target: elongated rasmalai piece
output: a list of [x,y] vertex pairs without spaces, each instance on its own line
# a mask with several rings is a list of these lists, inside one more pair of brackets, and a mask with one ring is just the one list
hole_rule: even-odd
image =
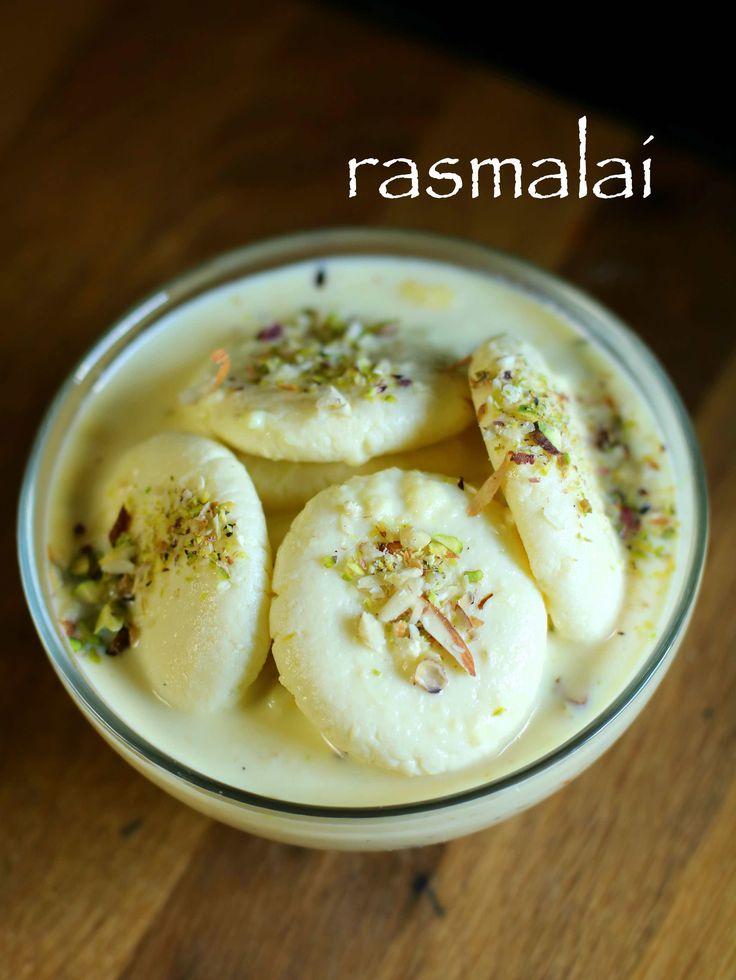
[[476,350],[469,366],[469,381],[478,421],[493,469],[505,468],[501,486],[525,547],[534,576],[546,598],[551,620],[558,631],[568,638],[590,643],[604,639],[613,630],[624,592],[624,561],[622,547],[607,516],[592,468],[581,422],[576,417],[573,401],[550,376],[540,354],[526,342],[504,335],[492,338]]

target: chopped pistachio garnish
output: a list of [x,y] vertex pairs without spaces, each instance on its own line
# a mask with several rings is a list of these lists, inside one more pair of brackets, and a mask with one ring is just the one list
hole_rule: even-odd
[[85,580],[76,585],[73,591],[74,596],[84,603],[91,604],[99,604],[102,600],[104,592],[103,584],[101,581]]
[[295,393],[324,391],[333,393],[324,406],[342,410],[346,403],[340,392],[350,391],[371,399],[395,401],[394,390],[412,385],[412,381],[393,360],[395,335],[399,328],[393,321],[365,322],[356,318],[343,318],[334,313],[325,314],[312,309],[304,309],[295,315],[261,329],[252,342],[230,353],[226,375],[217,374],[214,385],[202,390],[206,395],[216,388],[238,391],[253,385]]
[[568,417],[565,408],[565,398],[552,387],[548,379],[540,372],[529,365],[525,357],[519,354],[498,358],[498,372],[478,371],[470,380],[471,386],[490,385],[490,404],[493,408],[490,424],[499,423],[503,425],[515,421],[525,423],[526,443],[537,447],[546,456],[559,454],[559,433],[565,431],[568,426]]
[[229,568],[242,553],[238,550],[235,524],[229,517],[233,505],[229,502],[212,501],[206,491],[197,492],[172,485],[158,489],[146,498],[144,509],[137,515],[135,549],[136,577],[148,581],[177,563],[185,563],[192,568],[206,563],[214,567],[222,578],[229,579]]
[[237,548],[236,523],[229,517],[233,504],[213,501],[206,491],[196,492],[172,484],[147,493],[143,507],[136,510],[129,500],[122,506],[108,535],[110,546],[105,552],[98,552],[88,543],[82,546],[62,573],[70,597],[77,606],[76,616],[63,622],[73,650],[78,652],[119,654],[134,640],[133,600],[160,584],[162,576],[176,565],[209,566],[221,580],[229,581],[231,565],[243,554]]
[[470,378],[479,423],[485,440],[495,461],[500,463],[493,476],[487,480],[468,511],[476,515],[489,501],[507,478],[522,479],[531,484],[539,483],[554,465],[558,467],[566,490],[581,496],[582,478],[568,451],[575,449],[568,409],[569,396],[553,384],[543,371],[531,364],[523,352],[500,353],[492,359],[490,368],[475,371]]
[[105,631],[112,633],[118,633],[122,628],[124,624],[124,619],[122,615],[117,615],[114,609],[113,604],[108,602],[103,605],[98,614],[94,629],[95,635],[100,635]]
[[590,514],[592,511],[592,507],[588,499],[583,497],[578,500],[577,505],[581,513],[586,514]]
[[484,574],[482,570],[470,570],[463,572],[465,576],[470,583],[476,583],[482,580]]
[[653,574],[670,569],[674,562],[673,539],[677,537],[678,523],[672,501],[672,489],[662,485],[658,456],[664,455],[664,446],[659,446],[652,452],[637,450],[632,434],[636,428],[636,420],[626,417],[604,378],[589,385],[579,398],[588,423],[591,447],[596,460],[598,477],[604,491],[608,515],[629,553],[631,567],[635,569],[645,562]]
[[[570,396],[554,388],[544,374],[531,366],[522,354],[513,353],[497,357],[491,370],[476,371],[470,378],[470,385],[484,396],[476,414],[484,434],[493,438],[497,449],[506,451],[506,457],[530,483],[536,483],[551,465],[556,465],[574,500],[581,519],[579,538],[587,542],[584,520],[597,507],[596,498],[588,492],[590,484],[582,482],[575,462],[576,444],[570,442]],[[665,544],[676,536],[677,522],[667,508],[672,489],[656,492],[653,480],[661,471],[659,458],[664,451],[664,446],[635,451],[631,435],[636,426],[635,420],[625,417],[609,389],[609,383],[596,371],[596,380],[576,392],[576,399],[590,430],[590,440],[597,465],[594,474],[602,486],[608,515],[631,556],[633,568],[644,557],[660,560],[668,568],[673,560],[673,550]],[[489,489],[469,511],[476,514],[498,488],[497,482],[487,481]]]
[[82,577],[90,573],[91,569],[91,563],[90,556],[87,552],[82,552],[74,559],[70,567],[70,573],[77,577]]
[[456,537],[451,535],[435,534],[432,538],[432,542],[438,543],[451,552],[458,555],[463,551],[463,543]]

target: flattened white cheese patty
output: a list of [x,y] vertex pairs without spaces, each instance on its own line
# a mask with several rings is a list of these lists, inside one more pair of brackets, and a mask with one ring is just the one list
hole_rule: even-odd
[[129,515],[129,527],[113,549],[123,561],[131,560],[135,584],[132,617],[136,632],[135,653],[156,694],[175,707],[198,711],[212,711],[233,703],[244,688],[254,680],[263,665],[269,648],[268,618],[271,554],[261,504],[246,470],[227,448],[200,436],[168,432],[139,443],[121,458],[107,491],[108,520],[113,522],[123,506]]
[[472,410],[465,381],[457,370],[449,370],[452,358],[428,344],[410,344],[402,339],[395,324],[368,324],[306,310],[288,322],[274,324],[226,350],[212,353],[221,370],[213,390],[205,390],[199,401],[213,433],[237,450],[270,459],[306,462],[345,462],[358,465],[375,456],[421,447],[456,434],[472,422]]
[[294,521],[277,554],[271,621],[274,654],[282,683],[292,692],[300,709],[335,747],[364,762],[413,774],[446,772],[500,751],[522,728],[533,710],[543,668],[547,618],[542,598],[531,577],[517,535],[504,509],[496,504],[477,519],[466,515],[471,495],[443,477],[392,468],[327,489],[311,500]]

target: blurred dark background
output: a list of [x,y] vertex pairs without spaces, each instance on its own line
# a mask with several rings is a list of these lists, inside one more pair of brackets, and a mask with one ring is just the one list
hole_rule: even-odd
[[[586,110],[600,112],[646,130],[673,143],[733,168],[736,164],[736,141],[731,123],[734,92],[733,67],[734,56],[730,30],[718,23],[712,8],[663,8],[658,14],[645,6],[577,11],[566,23],[556,8],[527,9],[515,19],[494,5],[421,2],[417,0],[395,3],[379,0],[334,1],[328,5],[352,10],[354,15],[387,29],[411,34],[518,79],[546,88],[581,104]],[[397,65],[397,84],[401,84],[401,70]]]

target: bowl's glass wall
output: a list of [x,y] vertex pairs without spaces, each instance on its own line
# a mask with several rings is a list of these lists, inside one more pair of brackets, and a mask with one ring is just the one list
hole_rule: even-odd
[[[690,420],[667,376],[642,342],[604,308],[568,285],[516,259],[468,242],[415,232],[357,229],[342,229],[306,233],[267,241],[229,253],[193,270],[154,293],[123,317],[82,360],[53,401],[36,439],[23,486],[18,520],[20,570],[33,619],[54,667],[74,700],[105,738],[137,768],[175,796],[221,820],[266,836],[315,846],[384,847],[436,842],[490,825],[538,801],[575,776],[607,748],[636,715],[655,688],[677,648],[694,601],[702,571],[707,533],[706,496],[702,464]],[[48,488],[67,433],[83,402],[121,351],[162,316],[206,290],[253,273],[307,259],[360,254],[402,255],[448,262],[501,278],[560,311],[608,353],[648,403],[665,437],[677,484],[681,542],[666,627],[639,674],[608,709],[573,739],[533,765],[495,782],[451,797],[404,806],[353,809],[313,807],[264,798],[215,782],[166,756],[138,736],[100,698],[73,661],[53,613],[46,567]]]

